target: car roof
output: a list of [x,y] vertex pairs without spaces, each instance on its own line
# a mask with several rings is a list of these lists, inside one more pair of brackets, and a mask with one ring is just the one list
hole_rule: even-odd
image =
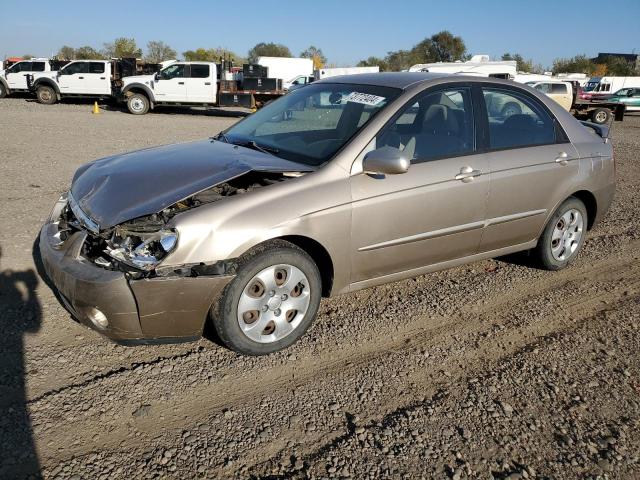
[[367,73],[335,76],[316,81],[315,83],[333,83],[356,84],[390,87],[404,89],[419,83],[424,83],[445,77],[452,76],[451,74],[441,73],[419,72],[381,72],[377,73]]

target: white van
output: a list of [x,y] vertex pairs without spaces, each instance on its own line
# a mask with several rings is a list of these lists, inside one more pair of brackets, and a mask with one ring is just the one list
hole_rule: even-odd
[[606,97],[611,95],[623,88],[640,88],[640,76],[627,77],[615,76],[603,76],[598,79],[594,78],[590,79],[587,85],[592,88],[588,90],[591,95],[591,99],[597,99],[600,97]]

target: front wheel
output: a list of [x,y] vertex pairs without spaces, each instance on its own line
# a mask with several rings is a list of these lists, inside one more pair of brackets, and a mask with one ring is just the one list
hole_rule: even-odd
[[316,317],[321,298],[321,278],[317,266],[305,252],[291,244],[279,241],[279,244],[268,247],[244,260],[238,268],[236,277],[229,283],[212,314],[213,325],[220,340],[231,349],[247,355],[263,355],[281,350],[293,344],[303,335]]
[[583,202],[573,196],[560,205],[548,222],[533,253],[543,268],[550,270],[559,270],[568,266],[577,256],[583,245],[585,240],[588,222],[587,212]]
[[37,101],[42,104],[50,105],[56,103],[57,97],[55,91],[52,87],[46,85],[42,85],[37,88],[36,93]]
[[7,95],[7,90],[2,82],[0,82],[0,99],[3,98],[5,98]]
[[148,113],[150,107],[150,103],[148,98],[144,94],[136,93],[127,98],[127,107],[130,113],[136,115],[142,115]]

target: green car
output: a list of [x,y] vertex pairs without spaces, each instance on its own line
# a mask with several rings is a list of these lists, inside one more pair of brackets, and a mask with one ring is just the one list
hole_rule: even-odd
[[626,111],[640,111],[640,88],[622,88],[613,94],[607,101],[623,103],[626,105]]

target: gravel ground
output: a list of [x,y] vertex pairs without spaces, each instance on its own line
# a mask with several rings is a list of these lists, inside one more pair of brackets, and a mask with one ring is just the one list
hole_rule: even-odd
[[207,341],[169,346],[121,347],[74,323],[36,273],[31,250],[40,225],[78,166],[91,159],[146,146],[195,139],[214,134],[237,120],[233,113],[180,111],[136,117],[114,110],[93,117],[88,103],[42,106],[19,98],[0,101],[2,207],[0,211],[0,322],[4,331],[0,346],[0,477],[93,478],[508,478],[640,478],[640,223],[639,116],[629,116],[613,130],[619,182],[616,200],[604,222],[591,232],[582,254],[571,269],[551,273],[519,266],[519,257],[487,261],[323,301],[319,318],[302,340],[284,352],[261,358],[242,357]]

